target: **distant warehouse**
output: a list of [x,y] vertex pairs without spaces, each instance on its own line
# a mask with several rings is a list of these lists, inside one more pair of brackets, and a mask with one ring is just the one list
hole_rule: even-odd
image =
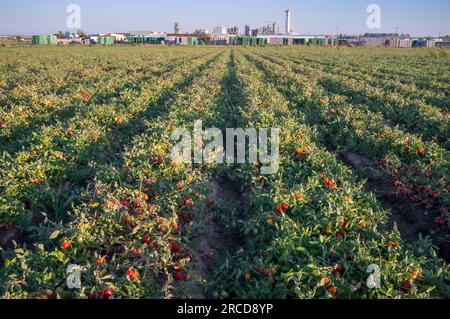
[[317,35],[318,36],[302,35],[263,35],[259,37],[266,38],[266,44],[271,45],[283,45],[287,46],[288,45],[326,45],[326,40],[325,36],[321,36]]
[[450,41],[440,41],[435,43],[436,47],[445,48],[450,48]]

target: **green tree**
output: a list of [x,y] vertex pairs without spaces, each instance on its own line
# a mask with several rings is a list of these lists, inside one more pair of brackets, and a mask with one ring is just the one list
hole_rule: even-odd
[[54,35],[59,39],[65,38],[64,37],[64,33],[61,31],[57,31],[59,32]]

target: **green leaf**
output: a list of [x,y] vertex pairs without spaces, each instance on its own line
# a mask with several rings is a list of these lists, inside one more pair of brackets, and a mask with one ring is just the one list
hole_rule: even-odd
[[57,238],[60,233],[60,231],[58,230],[56,230],[52,232],[49,238],[49,239],[53,240],[53,239]]

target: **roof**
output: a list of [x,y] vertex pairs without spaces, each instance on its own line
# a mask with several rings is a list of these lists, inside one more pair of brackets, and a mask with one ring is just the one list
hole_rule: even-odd
[[185,34],[167,34],[167,37],[197,37],[201,38],[210,37],[212,36],[209,34],[200,34],[196,33],[192,34],[188,34],[184,33]]

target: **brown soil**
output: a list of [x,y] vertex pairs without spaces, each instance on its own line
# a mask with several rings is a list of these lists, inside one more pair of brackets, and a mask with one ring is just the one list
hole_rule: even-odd
[[[33,238],[31,237],[31,233],[14,225],[10,226],[0,225],[0,247],[6,250],[15,248],[16,245],[19,246],[26,243],[33,244]],[[32,225],[37,225],[42,223],[46,220],[46,216],[41,213],[36,212],[34,213],[30,213],[28,218],[28,222]]]
[[339,156],[342,162],[356,170],[360,176],[367,179],[366,190],[372,192],[381,204],[384,209],[389,209],[391,212],[390,218],[384,230],[388,231],[393,229],[395,224],[403,240],[408,243],[415,243],[419,238],[421,233],[422,237],[429,236],[432,238],[434,244],[439,247],[438,255],[447,261],[450,261],[450,243],[446,242],[442,240],[443,235],[442,230],[434,225],[434,220],[437,215],[436,212],[431,211],[422,206],[414,204],[407,200],[388,201],[384,195],[396,191],[390,183],[388,176],[378,169],[377,164],[366,156],[352,152],[342,152]]
[[18,244],[22,242],[23,235],[19,228],[15,227],[13,227],[13,228],[5,230],[0,231],[0,246],[4,249],[10,249],[15,247],[14,243]]
[[[194,239],[198,241],[198,244],[191,252],[193,260],[189,265],[192,271],[192,280],[177,282],[174,286],[183,293],[182,298],[204,299],[209,297],[205,293],[205,288],[204,283],[206,279],[212,276],[218,262],[226,257],[228,253],[235,251],[241,246],[242,238],[236,234],[230,233],[218,224],[214,215],[210,213],[199,217],[198,231]],[[236,189],[236,185],[226,178],[218,177],[209,183],[209,198],[214,200],[218,203],[237,205],[242,214],[247,210],[248,204],[248,197],[241,191]]]

